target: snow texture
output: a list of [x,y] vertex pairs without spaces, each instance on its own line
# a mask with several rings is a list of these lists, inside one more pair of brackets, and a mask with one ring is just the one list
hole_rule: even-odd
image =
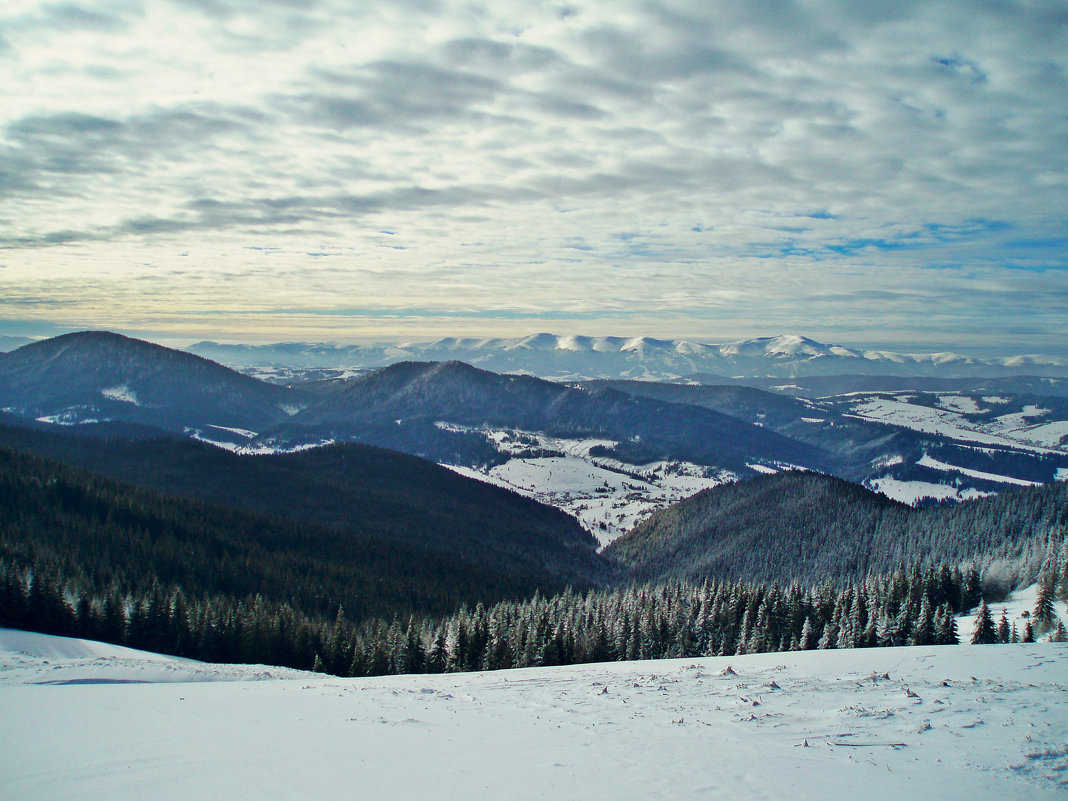
[[1033,486],[1039,483],[1022,479],[994,474],[961,467],[948,464],[932,458],[927,453],[917,461],[917,465],[940,471],[954,472],[989,481],[1012,484],[1020,486]]
[[890,476],[882,476],[865,482],[865,486],[894,500],[914,506],[923,500],[971,500],[992,494],[969,488],[962,490],[956,486],[929,482],[901,480]]
[[[871,421],[891,424],[930,434],[939,434],[959,441],[1011,448],[1038,453],[1065,453],[1064,441],[1068,436],[1068,420],[1043,420],[1049,410],[1026,404],[1017,412],[1006,412],[989,419],[982,416],[996,406],[1004,406],[1008,399],[996,397],[986,397],[979,399],[990,406],[985,409],[980,407],[976,399],[970,396],[942,395],[933,396],[923,393],[876,394],[859,392],[834,396],[833,400],[848,401],[850,415]],[[938,407],[923,405],[917,400],[934,398]]]
[[[736,480],[737,476],[727,471],[713,471],[700,465],[679,461],[660,461],[638,466],[607,458],[591,456],[590,451],[597,446],[611,447],[618,443],[603,439],[567,439],[511,429],[473,429],[439,421],[436,426],[445,430],[476,431],[486,437],[501,453],[515,455],[504,464],[485,469],[442,465],[462,475],[497,485],[563,510],[573,516],[605,546],[623,534],[652,512],[705,489]],[[554,453],[561,455],[521,456],[532,452]]]
[[102,389],[101,394],[106,398],[117,401],[129,403],[136,406],[140,405],[139,401],[136,394],[129,386],[124,384],[119,386]]
[[207,665],[96,644],[0,630],[0,765],[5,797],[16,799],[282,799],[638,799],[781,798],[839,801],[915,798],[985,801],[1064,799],[1068,788],[1068,644],[903,648],[789,653],[444,675],[341,679],[260,666]]

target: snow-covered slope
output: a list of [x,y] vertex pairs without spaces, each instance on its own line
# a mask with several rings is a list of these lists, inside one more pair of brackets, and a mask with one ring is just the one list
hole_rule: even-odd
[[[479,468],[443,465],[464,475],[497,485],[563,510],[573,516],[604,545],[618,538],[651,512],[707,488],[739,479],[735,473],[682,461],[657,461],[638,466],[591,455],[592,448],[619,444],[610,440],[558,438],[539,433],[502,429],[479,429],[478,433],[494,443],[500,452],[512,456],[505,464]],[[439,427],[457,429],[461,427],[439,423]]]
[[634,799],[783,798],[849,801],[856,799],[1060,799],[1068,789],[1068,645],[1053,644],[827,651],[445,675],[346,680],[255,666],[199,665],[90,644],[0,630],[0,773],[5,797],[23,799],[320,799]]
[[1047,408],[1014,398],[942,393],[866,393],[823,399],[837,410],[867,420],[889,424],[983,446],[1006,447],[1043,454],[1068,452],[1068,405],[1059,399],[1049,399]]

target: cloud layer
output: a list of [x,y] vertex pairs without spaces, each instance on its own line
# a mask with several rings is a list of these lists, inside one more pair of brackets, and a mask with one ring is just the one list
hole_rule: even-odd
[[712,337],[793,331],[852,341],[1058,350],[1068,313],[1068,9],[1053,2],[813,2],[459,3],[413,0],[394,3],[98,0],[92,4],[8,2],[0,16],[0,245],[0,317],[54,324],[252,338],[455,332],[518,333],[544,321],[557,330]]

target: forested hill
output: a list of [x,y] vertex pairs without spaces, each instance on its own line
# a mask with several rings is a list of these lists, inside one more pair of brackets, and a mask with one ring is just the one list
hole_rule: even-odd
[[[470,464],[500,458],[493,450],[484,455],[469,443],[465,459],[454,457],[455,444],[443,445],[439,422],[477,429],[485,427],[511,428],[569,438],[606,438],[621,443],[608,455],[637,464],[663,458],[681,459],[733,469],[743,475],[752,473],[747,464],[757,457],[819,468],[829,457],[819,446],[805,445],[757,425],[709,409],[633,396],[609,388],[581,389],[528,376],[494,374],[459,362],[429,363],[399,363],[354,380],[270,431],[271,440],[298,442],[305,438],[357,439],[428,456],[434,460]],[[485,445],[485,438],[476,432],[466,436]],[[462,438],[454,432],[449,439]]]
[[136,440],[121,435],[91,436],[96,426],[79,426],[77,430],[34,429],[0,425],[0,445],[44,455],[162,492],[328,527],[342,533],[442,554],[477,567],[513,576],[525,587],[583,586],[603,580],[605,562],[596,554],[596,540],[565,513],[482,482],[467,479],[427,461],[401,453],[359,444],[341,444],[290,454],[241,456],[192,440],[148,436],[144,430]]
[[104,331],[89,331],[69,334],[31,344],[10,353],[0,355],[0,407],[18,410],[19,414],[32,420],[41,416],[58,421],[117,420],[142,423],[182,433],[187,427],[220,426],[259,429],[267,425],[282,422],[305,401],[299,392],[259,381],[192,354]]
[[[68,598],[85,598],[101,610],[107,599],[143,598],[155,587],[168,594],[180,590],[188,602],[218,600],[223,609],[253,599],[268,606],[288,608],[295,616],[332,621],[340,604],[352,620],[373,616],[449,613],[461,603],[523,597],[538,586],[519,577],[472,566],[442,554],[333,529],[170,496],[139,488],[51,460],[0,447],[0,571],[9,583],[16,578],[42,580]],[[0,625],[19,626],[18,611],[0,601]]]
[[619,561],[640,580],[734,578],[756,581],[842,582],[858,579],[870,571],[884,571],[923,558],[947,562],[1017,557],[1037,536],[1063,531],[1068,524],[1068,484],[1060,483],[1012,490],[995,496],[950,507],[914,509],[837,478],[804,472],[789,472],[707,490],[653,515],[607,548],[604,554]]

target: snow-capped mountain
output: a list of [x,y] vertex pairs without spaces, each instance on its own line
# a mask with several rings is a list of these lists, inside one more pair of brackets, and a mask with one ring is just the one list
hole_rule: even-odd
[[797,335],[755,338],[718,344],[641,337],[593,337],[543,333],[517,338],[445,338],[430,342],[387,343],[356,345],[289,343],[274,345],[231,345],[200,341],[187,350],[245,371],[255,368],[377,368],[400,361],[463,361],[493,372],[525,373],[553,379],[634,378],[650,380],[671,380],[699,374],[722,378],[792,378],[806,376],[858,375],[935,377],[948,378],[1026,375],[1068,377],[1068,360],[1048,356],[1022,355],[984,360],[955,353],[905,354],[879,350],[864,350],[822,343]]

